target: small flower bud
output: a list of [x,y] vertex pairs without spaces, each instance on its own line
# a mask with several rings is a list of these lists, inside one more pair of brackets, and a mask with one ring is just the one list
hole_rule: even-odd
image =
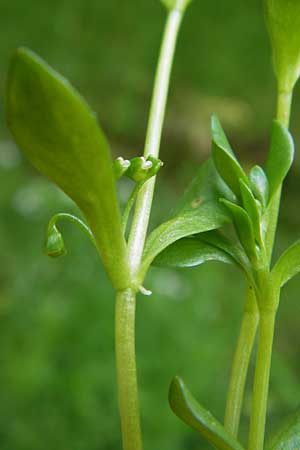
[[300,75],[300,0],[264,0],[264,5],[266,21],[271,41],[273,53],[273,59],[275,72],[278,80],[279,88],[280,92],[291,92]]
[[62,235],[55,225],[54,225],[51,230],[48,234],[45,247],[45,251],[48,256],[53,257],[58,257],[63,255],[66,254],[66,251],[63,238]]
[[136,157],[130,160],[130,166],[127,170],[124,175],[130,178],[136,182],[146,181],[153,176],[157,174],[158,171],[163,164],[159,159],[150,156],[146,159],[143,157]]
[[113,165],[113,169],[115,174],[115,178],[117,179],[121,178],[129,167],[130,166],[130,162],[129,160],[125,160],[121,157],[119,157],[114,161]]

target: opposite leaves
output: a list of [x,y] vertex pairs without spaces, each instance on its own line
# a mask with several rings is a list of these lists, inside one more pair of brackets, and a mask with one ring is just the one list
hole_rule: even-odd
[[32,52],[25,49],[20,49],[15,53],[10,66],[6,94],[6,110],[9,127],[18,145],[33,165],[62,189],[82,210],[94,235],[106,269],[116,289],[121,289],[127,286],[128,276],[127,259],[125,242],[121,229],[121,223],[111,158],[107,142],[97,123],[96,118],[85,102],[69,83]]

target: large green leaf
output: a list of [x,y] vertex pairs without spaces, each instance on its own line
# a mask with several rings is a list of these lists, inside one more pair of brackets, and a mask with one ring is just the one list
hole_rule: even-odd
[[146,272],[156,256],[162,252],[166,248],[178,240],[188,236],[215,229],[222,227],[226,223],[230,222],[230,219],[225,209],[213,202],[208,202],[203,204],[196,210],[183,213],[164,223],[154,230],[149,236],[146,242],[140,273],[141,280],[145,276]]
[[241,197],[240,190],[240,178],[248,185],[248,179],[233,152],[220,123],[217,117],[213,114],[211,122],[212,142],[212,155],[216,168],[220,175],[236,196],[239,198]]
[[219,203],[219,197],[223,195],[232,195],[217,173],[212,161],[208,159],[200,168],[196,176],[184,194],[173,214],[173,218],[162,224],[149,235],[146,243],[139,277],[143,278],[154,258],[166,248],[178,240],[188,236],[215,229],[222,227],[224,224],[231,221],[231,217],[227,210]]
[[278,121],[273,121],[271,137],[271,144],[265,168],[265,170],[269,183],[269,194],[271,199],[285,178],[292,164],[294,156],[294,145],[292,137],[288,130]]
[[196,401],[183,382],[179,377],[175,377],[171,384],[169,394],[169,403],[174,413],[184,422],[202,435],[210,443],[219,450],[243,450],[243,448],[239,442],[230,434],[224,428],[209,411],[204,408]]
[[299,410],[287,419],[287,420],[271,440],[271,441],[267,447],[268,450],[296,450],[300,449],[300,410]]
[[287,249],[281,256],[277,262],[272,270],[272,276],[276,284],[278,284],[280,288],[286,283],[293,277],[300,272],[300,240],[298,240]]
[[154,259],[153,265],[161,267],[192,267],[197,266],[209,261],[217,261],[234,264],[235,260],[228,254],[222,250],[201,240],[201,234],[198,236],[184,238],[177,241],[173,244],[169,246]]
[[10,66],[6,94],[6,110],[9,127],[18,145],[34,166],[55,183],[77,204],[84,214],[94,235],[105,266],[116,289],[126,288],[128,278],[126,246],[121,230],[121,224],[111,159],[108,145],[93,113],[85,102],[69,83],[32,52],[26,49],[19,49],[14,55]]

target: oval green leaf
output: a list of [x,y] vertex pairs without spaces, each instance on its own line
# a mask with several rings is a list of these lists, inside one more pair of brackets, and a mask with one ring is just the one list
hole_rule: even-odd
[[105,267],[116,289],[124,289],[128,284],[128,269],[126,245],[121,229],[121,223],[111,158],[107,142],[97,123],[95,116],[83,99],[68,82],[31,51],[21,48],[15,53],[10,66],[6,94],[6,109],[8,125],[18,145],[33,165],[62,189],[82,210],[95,237]]
[[228,254],[222,250],[207,243],[201,241],[201,233],[199,238],[198,236],[180,239],[173,244],[169,246],[154,259],[153,265],[161,267],[176,267],[180,268],[193,267],[197,266],[209,261],[217,261],[229,264],[235,264],[235,260]]
[[231,221],[231,214],[219,203],[219,197],[228,194],[232,199],[232,195],[223,181],[222,181],[215,168],[212,160],[207,160],[200,168],[196,176],[186,190],[173,213],[173,218],[162,224],[151,233],[147,239],[144,251],[140,275],[141,281],[155,257],[166,248],[178,240],[188,236],[219,228]]
[[266,208],[269,198],[269,186],[268,179],[264,171],[260,166],[256,165],[250,170],[249,177],[250,186],[253,193],[257,200],[259,200],[263,208]]
[[230,434],[226,431],[222,424],[208,411],[199,404],[192,395],[183,382],[179,377],[175,377],[172,381],[169,392],[169,402],[172,410],[179,418],[189,426],[198,432],[211,444],[219,450],[243,450],[243,448],[239,442]]
[[269,182],[269,201],[272,198],[285,178],[292,164],[294,157],[294,144],[293,139],[287,128],[282,125],[279,121],[274,120],[273,122],[271,136],[271,143],[265,167],[265,172]]

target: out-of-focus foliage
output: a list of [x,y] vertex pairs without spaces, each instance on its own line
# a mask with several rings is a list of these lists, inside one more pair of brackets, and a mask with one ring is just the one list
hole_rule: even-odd
[[[48,259],[42,253],[45,229],[52,213],[74,210],[74,206],[44,179],[40,177],[23,161],[11,142],[0,114],[0,446],[2,450],[66,450],[114,450],[120,447],[115,378],[113,325],[114,307],[112,290],[91,244],[77,229],[67,224],[62,226],[69,255],[57,260]],[[209,116],[214,111],[218,114],[234,149],[245,163],[263,163],[273,114],[275,82],[272,73],[268,39],[264,26],[261,1],[194,1],[186,13],[174,68],[162,153],[165,164],[159,175],[153,226],[166,219],[167,209],[195,173],[196,165],[209,151]],[[2,108],[4,80],[11,52],[20,45],[31,47],[71,80],[96,110],[113,145],[115,156],[133,157],[138,154],[142,146],[154,70],[164,18],[164,9],[157,0],[104,1],[60,0],[2,0],[0,7],[0,104]],[[230,266],[211,263],[200,268],[181,270],[152,269],[145,286],[154,292],[151,298],[139,297],[137,315],[137,350],[145,449],[176,450],[206,448],[195,434],[178,421],[169,409],[167,395],[170,380],[176,372],[185,379],[194,395],[221,420],[234,343],[237,336],[244,290],[242,275]],[[300,403],[299,278],[295,278],[283,291],[275,342],[269,410],[271,428],[276,428],[281,418]],[[296,163],[284,191],[278,254],[300,235],[299,194],[299,162]],[[296,94],[293,125],[297,153],[299,124],[300,99]],[[244,425],[250,413],[250,389],[249,385],[244,413]],[[130,180],[121,181],[120,195],[124,201]]]

